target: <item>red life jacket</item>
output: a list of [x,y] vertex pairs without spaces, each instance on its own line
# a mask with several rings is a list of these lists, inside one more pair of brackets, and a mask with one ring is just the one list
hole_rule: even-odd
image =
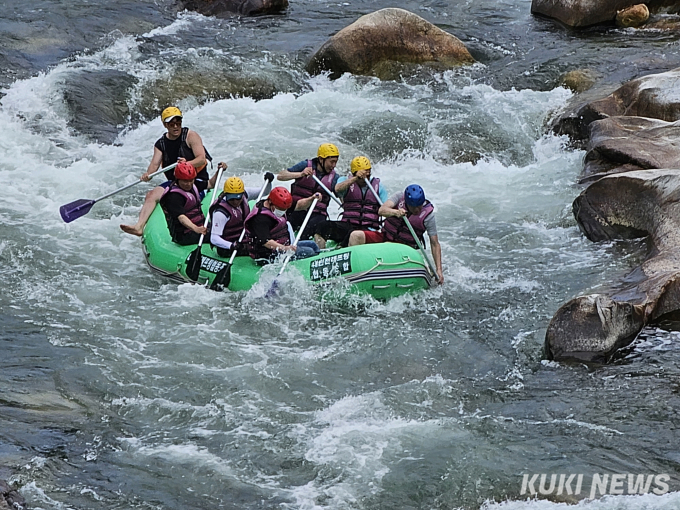
[[[222,211],[230,218],[219,235],[224,240],[232,243],[238,240],[243,229],[245,220],[250,213],[250,208],[248,202],[248,196],[245,192],[239,208],[235,208],[228,203],[223,193],[220,198],[212,207],[210,213],[212,217],[216,211]],[[212,221],[211,226],[212,229]]]
[[[362,189],[357,183],[352,183],[348,189],[343,200],[343,211],[341,220],[359,228],[366,229],[379,230],[380,226],[380,218],[378,214],[380,204],[372,192],[367,187]],[[372,186],[377,195],[379,191],[380,182],[379,178],[374,178],[366,186]]]
[[[408,245],[417,249],[417,244],[410,232],[403,218],[399,217],[387,217],[384,223],[383,230],[384,236],[386,241],[395,242]],[[420,214],[416,216],[409,213],[406,217],[408,219],[421,243],[425,243],[423,235],[426,231],[424,223],[425,219],[434,211],[434,206],[427,200]],[[408,210],[403,197],[396,208]]]
[[[177,193],[185,197],[186,201],[184,207],[185,211],[184,215],[196,225],[200,226],[204,224],[205,218],[202,212],[200,195],[196,186],[192,186],[192,189],[189,193],[178,186],[177,182],[173,182],[169,187],[165,189],[161,199],[169,193]],[[177,218],[170,217],[163,208],[169,228],[174,241],[176,234],[185,234],[192,231],[180,223]]]
[[[310,197],[317,192],[321,193],[322,199],[318,201],[313,212],[319,213],[327,217],[327,208],[331,198],[327,194],[311,176],[305,176],[297,178],[291,186],[291,194],[294,201]],[[316,169],[318,165],[318,157],[313,160],[307,160],[308,167],[314,167],[316,177],[332,192],[331,186],[336,175],[335,169],[329,174],[323,174]]]
[[264,206],[264,200],[257,203],[245,220],[246,234],[245,240],[249,250],[249,254],[253,259],[268,258],[273,258],[276,254],[275,250],[271,250],[256,242],[249,226],[253,219],[258,215],[264,215],[275,220],[276,223],[270,232],[269,238],[281,244],[286,245],[290,245],[290,237],[287,224],[287,220],[285,216],[281,217],[276,216],[274,213]]

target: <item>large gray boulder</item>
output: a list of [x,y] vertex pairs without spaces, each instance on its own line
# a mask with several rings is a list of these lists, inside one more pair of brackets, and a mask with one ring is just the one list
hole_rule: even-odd
[[581,141],[587,139],[589,134],[589,127],[592,122],[614,116],[633,116],[654,118],[670,122],[680,120],[680,67],[667,72],[649,75],[627,82],[608,96],[579,106],[574,110],[566,113],[559,117],[553,125],[553,131],[559,134],[566,134],[576,141]]
[[184,9],[197,12],[206,16],[212,16],[231,15],[235,14],[247,16],[251,16],[267,14],[275,14],[285,10],[289,5],[288,0],[180,0],[180,3]]
[[591,361],[607,361],[616,350],[630,343],[645,325],[668,313],[680,310],[680,169],[655,169],[626,172],[603,177],[584,190],[574,202],[574,214],[582,231],[591,241],[604,241],[648,237],[650,246],[648,258],[628,275],[610,293],[577,297],[560,308],[551,321],[546,333],[545,351],[548,358],[562,360],[571,359]]
[[309,74],[318,74],[329,70],[331,78],[337,78],[347,72],[360,75],[377,76],[384,79],[394,78],[399,68],[399,64],[423,64],[427,63],[444,68],[450,68],[475,62],[465,46],[458,38],[440,29],[419,16],[403,9],[395,8],[387,8],[363,16],[330,38],[312,57],[307,67]]
[[[640,0],[532,0],[531,13],[537,14],[556,19],[567,25],[574,27],[581,27],[614,21],[618,11],[628,8],[640,3]],[[652,11],[670,7],[678,8],[680,4],[677,0],[648,0],[643,3]]]

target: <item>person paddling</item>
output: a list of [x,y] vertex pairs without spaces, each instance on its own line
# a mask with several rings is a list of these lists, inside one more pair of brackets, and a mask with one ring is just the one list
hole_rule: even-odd
[[380,231],[381,219],[378,214],[380,203],[373,193],[369,191],[368,186],[372,186],[382,201],[387,200],[387,192],[377,177],[371,177],[371,162],[366,156],[357,156],[350,163],[351,177],[340,177],[335,187],[335,192],[343,201],[343,211],[341,219],[337,221],[326,220],[317,224],[314,235],[314,240],[320,248],[324,248],[328,239],[335,241],[342,247],[348,246],[349,238],[352,231],[361,230]]
[[[208,182],[207,162],[212,160],[204,146],[201,137],[194,131],[182,126],[182,113],[177,107],[171,106],[161,112],[161,120],[167,131],[155,142],[153,157],[145,173],[140,177],[141,181],[149,182],[151,174],[157,171],[162,166],[163,168],[178,162],[186,162],[194,166],[197,172],[196,180],[198,184],[202,181]],[[149,218],[166,189],[170,186],[174,179],[173,170],[165,172],[167,181],[149,191],[146,196],[138,217],[138,221],[133,225],[120,224],[120,228],[125,232],[132,235],[141,236]]]
[[194,166],[187,162],[180,162],[176,167],[174,172],[175,178],[165,190],[160,200],[160,204],[164,212],[172,240],[176,243],[182,245],[198,244],[201,235],[206,234],[205,218],[202,212],[200,191],[205,190],[208,182],[196,180],[197,173]]
[[[327,209],[331,198],[312,176],[316,176],[332,193],[339,178],[335,171],[339,156],[339,149],[332,143],[323,143],[318,148],[316,158],[305,160],[287,169],[281,171],[277,176],[278,181],[286,181],[295,180],[291,187],[291,194],[294,200],[309,198],[316,193],[321,193],[321,197],[308,221],[305,231],[301,233],[300,239],[308,239],[312,237],[317,223],[328,219]],[[306,216],[305,211],[289,211],[288,219],[295,231],[299,230]]]
[[321,194],[317,192],[310,197],[298,200],[294,200],[290,192],[285,187],[274,187],[268,197],[257,203],[245,221],[246,233],[246,242],[248,246],[250,256],[260,265],[273,262],[278,254],[286,252],[295,252],[295,258],[304,258],[318,254],[320,250],[314,241],[308,240],[299,241],[297,246],[291,246],[291,240],[295,237],[286,217],[286,210],[307,211],[315,200],[321,200]]
[[[247,249],[244,244],[237,243],[243,229],[245,220],[250,213],[250,207],[248,201],[250,197],[257,197],[260,190],[256,188],[246,188],[242,179],[234,176],[227,179],[223,188],[223,192],[211,210],[210,243],[221,257],[230,257],[232,251],[236,250],[238,255],[248,255]],[[263,194],[269,194],[274,177],[273,173],[267,172],[264,176],[268,182]],[[217,168],[226,168],[226,164],[220,162]]]
[[376,232],[368,230],[355,230],[350,234],[349,246],[385,242],[393,242],[405,244],[417,249],[419,248],[404,219],[408,220],[419,241],[424,244],[424,233],[427,232],[430,242],[430,248],[434,261],[439,284],[444,283],[441,253],[441,248],[438,238],[433,204],[426,199],[423,188],[415,183],[406,187],[404,191],[393,195],[385,201],[378,211],[379,215],[386,218],[382,232]]

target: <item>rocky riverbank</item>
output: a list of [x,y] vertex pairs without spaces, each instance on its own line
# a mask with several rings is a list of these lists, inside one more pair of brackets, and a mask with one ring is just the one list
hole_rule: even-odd
[[24,498],[13,488],[8,483],[3,480],[0,480],[0,510],[23,510],[27,508]]
[[584,235],[595,242],[623,239],[646,238],[650,247],[646,260],[618,282],[612,283],[611,291],[574,298],[559,309],[548,327],[545,347],[547,358],[607,361],[621,348],[631,343],[644,326],[680,309],[680,196],[680,68],[668,72],[642,77],[625,84],[609,96],[580,106],[560,117],[552,128],[558,133],[568,133],[576,143],[585,143],[586,152],[582,182],[588,185],[573,203],[574,215]]

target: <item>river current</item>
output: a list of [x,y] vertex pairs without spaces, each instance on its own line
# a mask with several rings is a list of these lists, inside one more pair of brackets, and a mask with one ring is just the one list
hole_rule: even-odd
[[[679,361],[678,332],[648,327],[634,344],[606,367],[553,363],[543,359],[544,330],[558,307],[572,297],[601,289],[633,268],[646,253],[644,241],[590,244],[580,233],[571,212],[584,153],[545,131],[550,118],[579,98],[558,85],[561,73],[587,67],[597,76],[597,94],[604,95],[627,79],[680,66],[676,33],[599,28],[575,32],[530,14],[530,1],[406,2],[400,5],[461,38],[479,63],[441,74],[423,70],[394,82],[347,75],[335,81],[305,74],[305,61],[328,37],[366,13],[393,5],[382,0],[333,3],[293,0],[285,15],[253,18],[209,18],[177,10],[164,1],[8,1],[0,17],[1,154],[0,253],[0,477],[16,483],[32,509],[554,509],[570,502],[594,510],[680,509],[680,457],[678,453]],[[322,295],[290,271],[282,279],[282,295],[273,302],[261,299],[272,277],[246,293],[221,293],[164,279],[146,267],[139,239],[120,232],[119,224],[134,221],[149,185],[143,184],[96,204],[89,214],[67,225],[59,218],[58,206],[80,198],[95,198],[136,180],[149,164],[153,142],[164,132],[157,113],[171,102],[183,109],[185,124],[199,132],[212,155],[248,184],[260,187],[264,171],[276,172],[314,154],[319,143],[331,141],[341,148],[339,169],[346,172],[353,156],[366,155],[390,193],[418,181],[435,205],[446,280],[441,288],[384,302],[348,296],[342,285]],[[593,476],[657,476],[645,495],[631,496],[626,484],[591,494]],[[552,475],[583,475],[583,490],[530,496],[527,485],[539,486],[547,491]]]

